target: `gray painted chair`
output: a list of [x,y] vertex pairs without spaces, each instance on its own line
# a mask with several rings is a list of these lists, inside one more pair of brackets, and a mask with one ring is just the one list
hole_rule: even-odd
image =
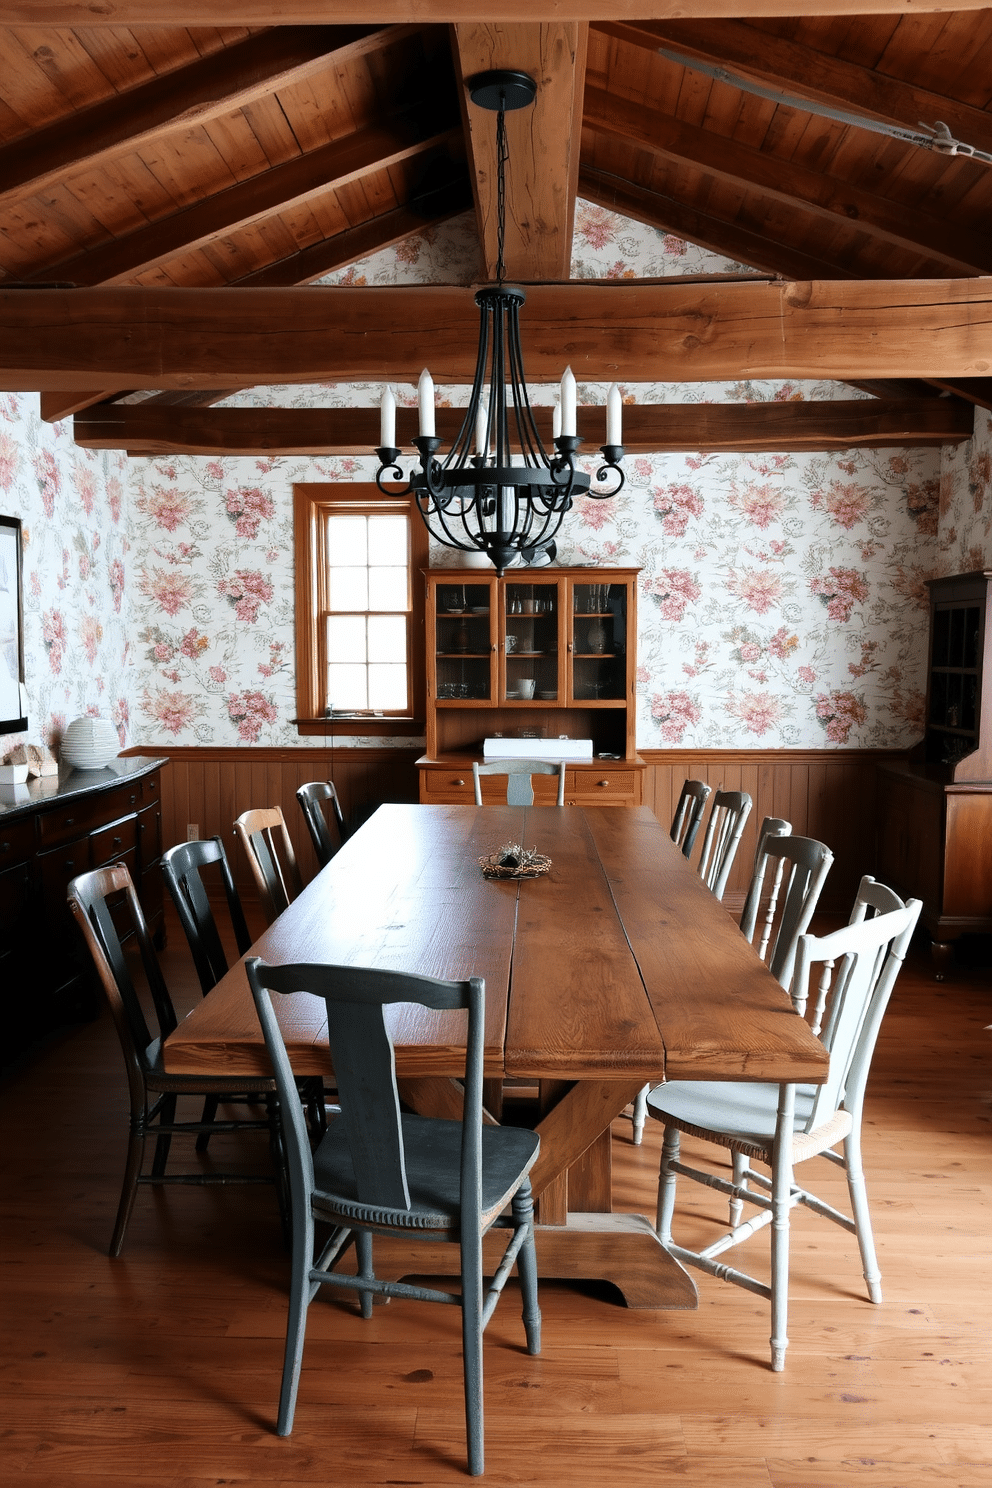
[[245,850],[268,923],[272,924],[277,917],[302,890],[302,882],[281,806],[248,810],[235,819],[234,829]]
[[[479,1475],[484,1469],[482,1335],[515,1260],[520,1278],[528,1353],[540,1352],[540,1320],[529,1171],[539,1152],[539,1136],[526,1129],[481,1124],[485,1005],[483,980],[451,982],[375,969],[312,965],[273,967],[251,957],[245,966],[285,1110],[285,1144],[290,1171],[293,1247],[288,1325],[277,1429],[281,1436],[292,1431],[309,1303],[323,1283],[359,1292],[362,1317],[371,1318],[374,1294],[461,1305],[469,1473]],[[412,1003],[438,1010],[468,1009],[463,1122],[401,1113],[385,1007],[396,1003]],[[330,1048],[343,1111],[312,1154],[299,1108],[291,1099],[293,1075],[268,992],[307,993],[325,998]],[[375,1278],[372,1261],[372,1234],[460,1243],[461,1295]],[[494,1225],[513,1228],[505,1255],[483,1300],[482,1235]],[[353,1240],[357,1251],[358,1275],[338,1273],[329,1268]],[[314,1219],[336,1226],[320,1256],[314,1260]]]
[[[820,966],[819,990],[811,1017],[815,1029],[823,1017],[821,1037],[830,1054],[829,1076],[824,1085],[703,1082],[676,1082],[656,1087],[649,1097],[649,1112],[665,1126],[656,1227],[663,1245],[679,1260],[742,1287],[771,1301],[771,1369],[782,1370],[787,1346],[790,1212],[799,1202],[857,1237],[870,1301],[881,1302],[880,1274],[875,1252],[861,1156],[860,1131],[865,1088],[879,1027],[921,909],[920,900],[910,900],[904,907],[886,908],[872,919],[862,918],[826,937],[800,937],[792,996],[797,1013],[805,1014],[813,968]],[[672,1226],[678,1174],[728,1195],[739,1216],[742,1203],[754,1205],[759,1212],[698,1252],[674,1244]],[[853,1219],[794,1183],[794,1167],[819,1154],[842,1168],[846,1176]],[[769,1285],[724,1263],[725,1253],[768,1225],[771,1229],[771,1281]],[[711,1142],[744,1161],[743,1170],[735,1160],[733,1182],[680,1161],[680,1132]],[[864,907],[902,903],[881,885],[873,887]],[[748,1164],[753,1158],[770,1168],[771,1176],[754,1172]],[[843,1141],[843,1155],[831,1150]]]
[[673,818],[670,834],[672,839],[688,859],[691,855],[702,819],[706,801],[713,788],[702,781],[687,779],[683,785]]
[[[76,877],[68,886],[68,903],[90,952],[115,1025],[124,1058],[130,1101],[130,1127],[124,1180],[109,1254],[119,1256],[139,1184],[276,1183],[285,1225],[278,1104],[274,1079],[170,1074],[163,1069],[162,1044],[177,1025],[177,1017],[151,943],[144,917],[126,866],[120,863]],[[173,1134],[198,1135],[249,1130],[267,1132],[274,1171],[273,1175],[251,1175],[206,1171],[193,1174],[166,1174],[166,1166]],[[177,1097],[185,1093],[225,1100],[242,1098],[251,1091],[265,1101],[265,1115],[248,1119],[224,1121],[176,1121]],[[132,973],[137,961],[122,949],[122,936],[127,936],[138,953],[158,1032],[152,1034]],[[155,1138],[156,1148],[150,1173],[142,1173],[146,1139]]]
[[533,806],[534,796],[531,778],[534,774],[558,775],[558,785],[556,805],[564,805],[565,761],[554,762],[528,759],[493,760],[482,764],[473,761],[473,778],[476,806],[483,805],[481,777],[494,775],[507,777],[507,805]]
[[[347,837],[344,815],[335,785],[330,781],[313,781],[300,786],[295,793],[304,816],[320,866],[324,867],[338,850]],[[322,803],[329,802],[333,831]]]
[[[205,869],[212,887],[220,886],[224,892],[232,931],[238,954],[243,955],[253,942],[220,836],[177,845],[167,850],[161,857],[162,873],[191,950],[203,994],[207,994],[229,969],[228,959],[203,877]],[[296,1084],[307,1109],[311,1130],[319,1136],[326,1128],[325,1091],[321,1077],[300,1077]],[[214,1122],[218,1104],[216,1096],[205,1098],[202,1119],[204,1123]],[[197,1137],[196,1151],[207,1151],[211,1132],[205,1131]]]
[[740,921],[741,931],[753,945],[758,937],[757,953],[785,988],[790,989],[798,938],[807,930],[833,859],[833,854],[825,845],[813,839],[799,836],[773,836],[766,834],[759,845],[754,871]]
[[751,796],[744,792],[718,790],[714,796],[704,837],[698,868],[699,875],[718,900],[722,900],[728,878],[736,856],[744,826],[751,812],[753,805]]

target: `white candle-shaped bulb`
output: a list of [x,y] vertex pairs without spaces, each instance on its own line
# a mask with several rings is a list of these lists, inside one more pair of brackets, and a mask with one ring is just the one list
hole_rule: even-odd
[[561,379],[560,389],[561,419],[561,434],[565,436],[574,436],[576,432],[576,383],[571,368],[567,367]]
[[553,406],[553,438],[556,439],[560,436],[562,423],[561,404],[560,399],[556,399]]
[[395,419],[396,401],[391,387],[387,385],[383,390],[380,402],[380,445],[384,448],[395,448]]
[[607,400],[606,427],[606,444],[611,445],[622,445],[621,431],[622,423],[622,397],[618,386],[615,382],[610,387]]
[[419,431],[421,436],[435,436],[435,426],[434,383],[429,372],[425,367],[420,376],[418,386],[419,418]]
[[488,411],[488,406],[485,399],[480,399],[478,407],[475,425],[475,446],[477,455],[485,457],[487,453]]

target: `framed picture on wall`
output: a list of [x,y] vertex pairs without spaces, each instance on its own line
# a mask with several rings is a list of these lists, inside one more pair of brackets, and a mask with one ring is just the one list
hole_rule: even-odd
[[25,677],[24,670],[21,523],[19,518],[0,516],[0,735],[27,730],[28,722],[23,702]]

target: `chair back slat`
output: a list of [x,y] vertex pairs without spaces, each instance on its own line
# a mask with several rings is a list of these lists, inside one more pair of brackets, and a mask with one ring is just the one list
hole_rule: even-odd
[[558,775],[557,805],[564,805],[565,762],[527,759],[489,760],[483,763],[473,761],[473,780],[476,806],[483,806],[481,776],[505,776],[507,781],[506,804],[518,806],[532,806],[535,801],[531,777],[536,774]]
[[698,865],[699,876],[721,901],[736,856],[744,826],[753,807],[752,797],[744,792],[718,790],[714,796]]
[[[399,1097],[396,1084],[394,1054],[384,1009],[394,1003],[416,1003],[439,1010],[468,1009],[463,1144],[463,1177],[467,1171],[470,1195],[481,1185],[481,1131],[484,1005],[484,984],[478,977],[461,983],[365,968],[317,965],[269,966],[252,957],[245,964],[257,1006],[261,989],[287,994],[306,992],[324,998],[328,1017],[328,1037],[344,1127],[352,1157],[359,1201],[371,1209],[410,1209],[410,1199],[405,1169]],[[262,1024],[268,1048],[269,1038],[264,1019]]]
[[671,838],[687,858],[691,856],[702,819],[705,803],[713,788],[703,781],[687,779],[683,785],[673,818],[670,834]]
[[880,1024],[920,913],[921,901],[909,900],[904,907],[854,922],[826,937],[802,935],[797,948],[794,1000],[799,1012],[805,1001],[813,967],[818,963],[833,962],[837,966],[826,1024],[821,1038],[831,1057],[827,1081],[815,1090],[813,1107],[803,1129],[810,1132],[830,1118],[842,1104],[858,1121],[869,1068]]
[[225,893],[231,925],[239,954],[245,954],[251,943],[251,937],[221,839],[214,838],[180,844],[167,850],[160,859],[162,872],[190,946],[201,987],[205,995],[228,970],[228,959],[202,874],[204,869],[216,870]]
[[808,927],[834,857],[825,845],[813,839],[796,836],[764,836],[741,920],[741,930],[752,944],[760,920],[761,929],[758,953],[782,985],[788,989],[791,984],[798,940]]
[[[300,786],[296,793],[320,866],[325,866],[339,849],[347,835],[342,807],[335,785],[330,781],[313,781]],[[329,802],[335,830],[333,834],[321,802]]]
[[281,808],[277,806],[269,808],[256,808],[243,813],[235,820],[234,829],[245,850],[268,921],[272,923],[302,890],[302,883],[294,852]]

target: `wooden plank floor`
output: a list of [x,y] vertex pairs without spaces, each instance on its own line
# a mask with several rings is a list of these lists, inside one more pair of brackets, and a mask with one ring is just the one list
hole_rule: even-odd
[[[700,1308],[695,1314],[628,1312],[602,1287],[543,1286],[544,1353],[529,1359],[511,1286],[486,1335],[487,1481],[494,1485],[693,1485],[697,1488],[987,1487],[992,1481],[992,1376],[990,1372],[990,1079],[992,999],[988,973],[966,972],[939,986],[919,958],[897,986],[869,1088],[865,1152],[886,1297],[878,1309],[866,1301],[854,1240],[802,1210],[794,1217],[789,1359],[782,1376],[768,1370],[768,1313],[760,1299],[699,1274]],[[283,1339],[287,1266],[270,1189],[141,1190],[121,1259],[106,1257],[124,1156],[124,1092],[120,1056],[108,1021],[103,1019],[53,1041],[3,1082],[4,1325],[0,1357],[4,1403],[0,1458],[5,1481],[23,1488],[104,1488],[142,1483],[163,1488],[457,1483],[465,1480],[458,1312],[395,1300],[365,1323],[342,1301],[318,1301],[311,1312],[295,1431],[285,1441],[272,1434]],[[652,1121],[642,1149],[633,1149],[624,1120],[614,1133],[617,1208],[652,1213],[660,1133]],[[713,1232],[721,1201],[702,1191],[680,1207],[679,1232],[696,1240]],[[178,929],[166,958],[179,1003],[195,998]],[[819,1160],[808,1166],[825,1198],[837,1193],[836,1170]],[[760,1268],[767,1250],[760,1237],[749,1249]]]

